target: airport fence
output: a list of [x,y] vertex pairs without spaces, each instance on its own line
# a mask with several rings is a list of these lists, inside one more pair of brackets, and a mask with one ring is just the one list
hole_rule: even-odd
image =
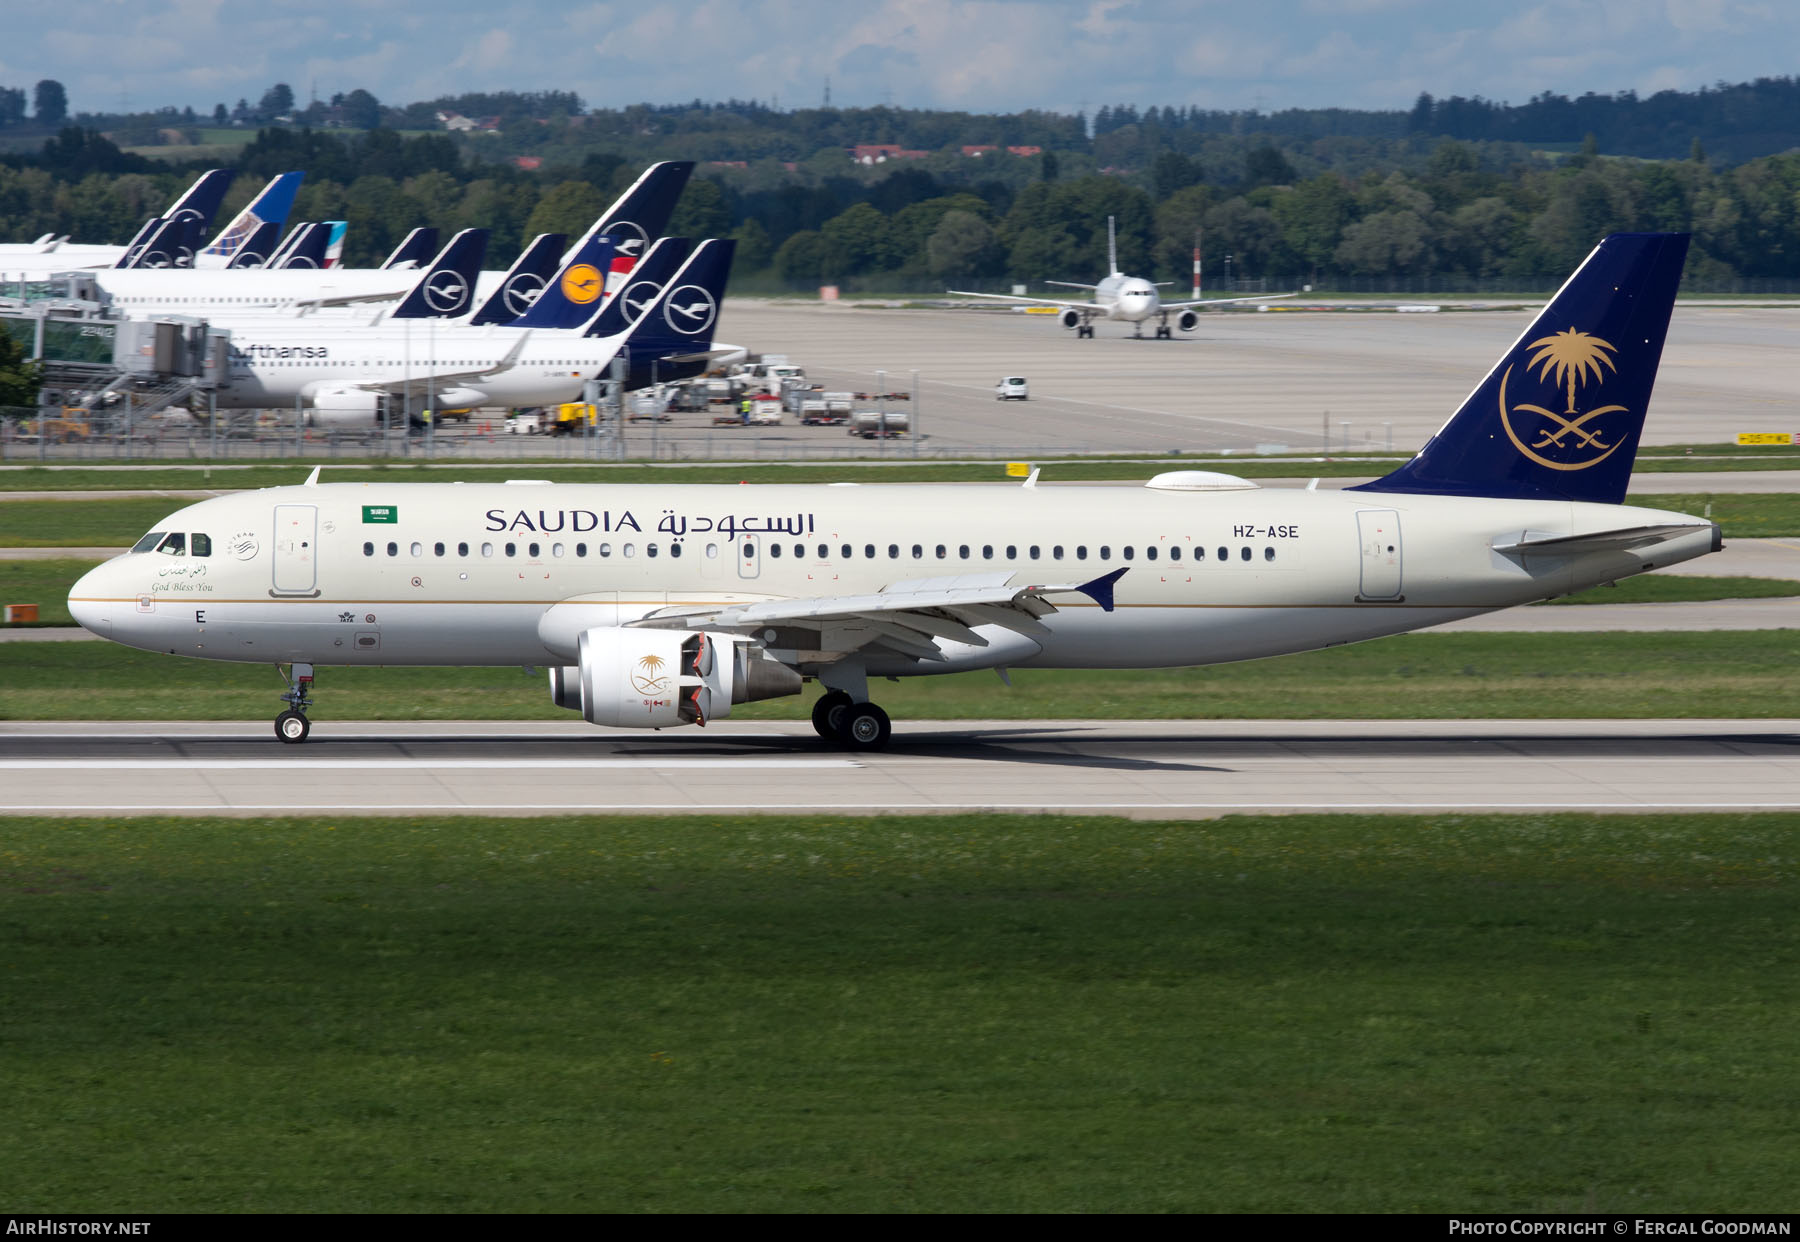
[[[506,434],[498,421],[401,433],[323,431],[271,423],[221,434],[174,411],[127,431],[114,427],[67,429],[48,419],[43,435],[34,430],[34,411],[23,411],[27,417],[0,418],[0,465],[246,464],[283,461],[504,462],[568,464],[622,462],[762,462],[771,463],[984,460],[1007,461],[1117,453],[1117,447],[1098,438],[1092,443],[973,443],[963,438],[934,440],[930,435],[867,440],[845,436],[838,428],[742,428],[631,424],[620,434],[552,436]],[[1318,446],[1298,443],[1291,447],[1304,451]],[[1244,456],[1257,450],[1244,445]]]

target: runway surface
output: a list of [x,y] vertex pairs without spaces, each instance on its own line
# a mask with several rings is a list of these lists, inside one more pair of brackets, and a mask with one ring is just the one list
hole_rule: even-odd
[[305,746],[283,746],[264,723],[0,723],[0,812],[64,814],[525,814],[562,812],[852,814],[981,811],[1100,813],[1152,818],[1208,817],[1237,812],[1359,811],[1446,812],[1587,810],[1612,811],[1800,810],[1800,720],[1665,721],[1139,722],[1063,721],[900,722],[890,751],[855,755],[821,744],[804,723],[721,723],[704,731],[623,733],[557,723],[319,723]]

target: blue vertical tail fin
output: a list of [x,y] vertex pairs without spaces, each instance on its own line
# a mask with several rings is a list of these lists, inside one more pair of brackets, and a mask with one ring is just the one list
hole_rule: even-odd
[[612,238],[602,235],[590,235],[564,264],[554,280],[546,287],[527,311],[509,326],[523,328],[573,329],[581,327],[598,313],[605,290],[606,276],[615,252]]
[[155,222],[147,237],[140,244],[134,240],[135,251],[128,247],[126,255],[119,260],[119,266],[156,269],[187,267],[192,265],[193,253],[186,243],[189,237],[191,221],[166,216]]
[[658,294],[618,337],[618,351],[627,361],[626,388],[635,389],[701,374],[710,366],[713,335],[721,307],[735,247],[734,239],[706,239],[666,282]]
[[633,268],[622,288],[606,300],[605,306],[583,333],[588,336],[605,337],[622,334],[661,292],[665,284],[689,256],[692,246],[687,238],[662,237],[656,241]]
[[214,169],[203,173],[176,201],[164,215],[168,217],[180,217],[197,221],[202,229],[209,227],[222,202],[234,175],[234,169]]
[[439,231],[436,227],[424,226],[411,230],[380,267],[384,270],[423,267],[439,250]]
[[525,314],[540,296],[557,270],[559,259],[567,243],[566,234],[546,233],[537,236],[508,270],[497,287],[469,319],[470,326],[509,323]]
[[291,237],[274,265],[283,269],[323,269],[325,262],[326,249],[330,232],[328,223],[309,222],[299,226]]
[[[615,291],[649,247],[666,229],[695,166],[692,161],[665,161],[651,165],[602,215],[577,244],[576,250],[594,236],[612,236],[615,245],[607,291]],[[565,262],[574,257],[572,250]]]
[[[264,223],[274,223],[278,235],[292,207],[304,174],[297,171],[280,174],[271,180],[257,196],[225,226],[201,252],[201,261],[210,266],[228,265],[230,261]],[[264,263],[257,266],[265,266],[273,250],[264,250]]]
[[1613,234],[1602,241],[1445,424],[1410,461],[1383,478],[1352,490],[1621,503],[1625,495],[1688,247],[1688,234]]
[[273,221],[266,221],[258,224],[254,230],[235,247],[235,252],[225,266],[231,269],[257,269],[267,265],[279,242],[280,225]]
[[389,317],[393,319],[436,318],[455,318],[467,314],[473,302],[474,292],[489,238],[489,229],[464,229],[454,236]]

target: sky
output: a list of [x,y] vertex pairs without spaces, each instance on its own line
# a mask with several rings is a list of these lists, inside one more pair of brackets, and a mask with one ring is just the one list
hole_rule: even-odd
[[55,4],[7,3],[0,84],[28,88],[44,77],[64,83],[74,113],[256,102],[272,83],[287,82],[301,101],[362,87],[386,103],[401,104],[472,90],[572,89],[591,107],[739,98],[790,108],[819,105],[828,86],[833,105],[1073,113],[1115,103],[1272,111],[1290,107],[1409,108],[1420,92],[1522,103],[1536,93],[1650,92],[1800,73],[1800,5],[1788,0],[1252,0],[695,0],[689,3],[557,3],[550,0],[236,0],[60,0]]

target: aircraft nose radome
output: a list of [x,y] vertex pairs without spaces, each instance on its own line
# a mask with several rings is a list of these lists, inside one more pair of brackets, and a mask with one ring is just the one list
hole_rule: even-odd
[[102,568],[97,568],[84,575],[71,588],[68,600],[69,612],[82,627],[102,638],[112,638],[112,603],[105,598],[106,590],[102,580]]

